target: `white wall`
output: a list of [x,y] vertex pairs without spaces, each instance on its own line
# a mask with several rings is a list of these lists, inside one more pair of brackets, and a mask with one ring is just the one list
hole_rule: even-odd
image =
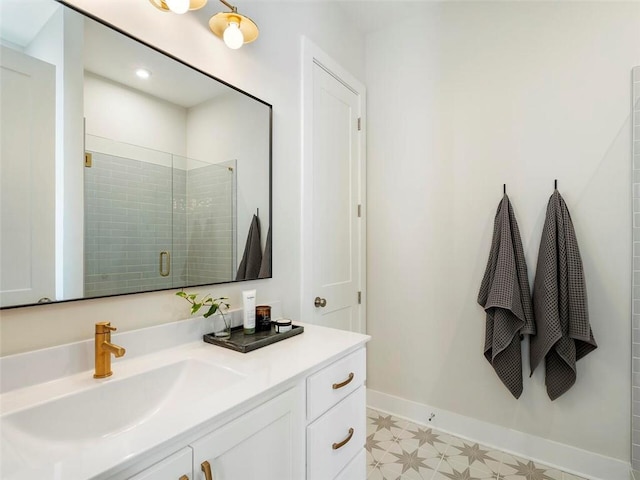
[[[296,3],[244,2],[241,9],[261,27],[259,40],[236,51],[230,50],[209,31],[207,23],[210,16],[222,9],[218,2],[209,2],[206,8],[188,15],[178,16],[160,12],[145,1],[113,0],[73,0],[73,4],[80,6],[124,30],[274,105],[273,162],[273,279],[200,289],[215,295],[228,295],[235,306],[241,305],[241,290],[256,287],[258,302],[282,299],[283,314],[295,318],[299,317],[300,253],[300,133],[301,115],[300,92],[301,50],[300,34],[304,34],[343,65],[347,65],[357,78],[364,78],[364,37],[352,27],[342,13],[329,3],[305,2]],[[170,291],[106,299],[92,300],[1,311],[0,324],[0,354],[4,355],[92,337],[94,321],[109,320],[122,331],[177,320],[188,316],[187,304]]]
[[[462,3],[430,4],[401,25],[374,32],[367,37],[368,137],[368,331],[373,337],[369,350],[368,387],[373,389],[619,459],[629,461],[630,361],[630,68],[640,62],[640,3],[542,3],[534,2]],[[570,391],[552,403],[545,393],[543,367],[530,379],[525,365],[524,394],[516,401],[498,379],[483,355],[485,313],[475,302],[489,252],[494,216],[505,182],[520,226],[531,279],[534,273],[544,214],[555,178],[571,212],[580,245],[586,275],[591,322],[599,348],[577,364],[578,381]]]
[[86,133],[124,143],[181,156],[186,155],[186,131],[187,109],[89,72],[85,72],[84,83]]
[[237,201],[237,246],[238,258],[235,266],[236,270],[242,257],[252,217],[259,208],[262,247],[264,247],[269,226],[269,166],[267,160],[269,153],[269,108],[246,96],[235,92],[227,92],[188,110],[187,123],[187,157],[211,163],[220,163],[236,159]]

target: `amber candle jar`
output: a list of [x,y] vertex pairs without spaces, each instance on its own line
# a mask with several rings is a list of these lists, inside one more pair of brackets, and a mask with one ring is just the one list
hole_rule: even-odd
[[271,331],[271,307],[268,305],[260,305],[256,307],[256,322],[255,329],[256,327],[256,332],[261,331]]

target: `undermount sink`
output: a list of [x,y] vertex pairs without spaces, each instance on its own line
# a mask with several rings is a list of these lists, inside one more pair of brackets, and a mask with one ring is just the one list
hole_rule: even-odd
[[115,376],[88,389],[71,394],[4,416],[1,423],[5,434],[12,430],[18,433],[56,442],[79,442],[112,436],[129,430],[160,413],[167,412],[186,398],[199,398],[228,387],[242,380],[246,376],[232,370],[193,359],[188,359],[120,379]]

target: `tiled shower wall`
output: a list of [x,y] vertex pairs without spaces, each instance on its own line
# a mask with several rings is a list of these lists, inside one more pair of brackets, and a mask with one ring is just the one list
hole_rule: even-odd
[[[183,251],[182,263],[176,263],[175,275],[187,281],[179,284],[197,285],[231,281],[235,276],[234,265],[236,238],[235,226],[234,183],[233,166],[217,164],[186,170],[186,194],[175,203],[174,215],[181,219],[174,223],[174,249]],[[187,229],[181,232],[177,231],[177,227]]]
[[633,304],[632,308],[633,318],[633,329],[632,336],[633,340],[632,387],[632,411],[633,415],[632,424],[632,465],[634,470],[640,470],[640,66],[634,68],[632,72],[633,86],[632,90],[633,106],[632,122],[633,148],[633,262],[633,283],[632,292]]
[[92,168],[85,168],[85,297],[101,296],[172,287],[171,278],[159,276],[159,256],[161,251],[170,251],[172,236],[171,225],[172,203],[172,168],[94,152]]
[[[212,165],[188,171],[94,152],[92,167],[85,170],[85,297],[100,296],[233,280],[234,275],[235,217],[233,201],[234,177],[231,167]],[[166,277],[160,275],[160,254],[163,250],[171,253],[171,274]]]
[[187,188],[187,171],[180,169],[174,169],[173,176],[174,186],[172,203],[173,213],[173,236],[172,265],[172,276],[176,286],[188,285],[188,273],[186,269],[188,250],[187,233],[187,212],[186,208]]

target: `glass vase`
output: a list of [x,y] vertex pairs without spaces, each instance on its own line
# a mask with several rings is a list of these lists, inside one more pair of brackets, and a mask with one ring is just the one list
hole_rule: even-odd
[[231,319],[226,317],[223,314],[217,313],[214,318],[214,336],[220,339],[229,338],[231,335]]

